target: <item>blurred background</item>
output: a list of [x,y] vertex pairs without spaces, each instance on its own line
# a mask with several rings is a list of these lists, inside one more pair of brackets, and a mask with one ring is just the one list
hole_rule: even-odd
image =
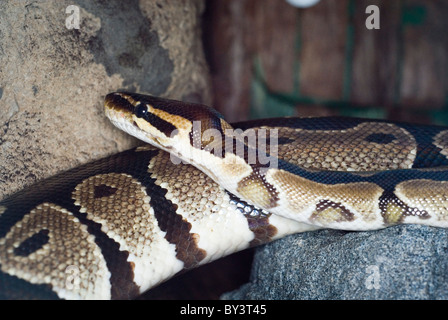
[[[429,123],[448,124],[448,2],[443,0],[320,0],[315,5],[305,8],[294,7],[284,0],[208,0],[206,4],[203,29],[206,54],[212,73],[214,104],[230,120],[291,115],[314,116],[341,115]],[[365,13],[368,5],[377,5],[380,13],[379,29],[366,29],[366,20],[371,14]],[[310,3],[317,1],[301,0]]]

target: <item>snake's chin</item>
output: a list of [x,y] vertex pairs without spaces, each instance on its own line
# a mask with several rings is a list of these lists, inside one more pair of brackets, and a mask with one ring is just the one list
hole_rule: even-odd
[[136,138],[143,141],[151,144],[157,147],[160,146],[154,142],[149,135],[144,134],[137,126],[130,123],[126,121],[120,121],[109,117],[110,120],[113,125],[119,129]]

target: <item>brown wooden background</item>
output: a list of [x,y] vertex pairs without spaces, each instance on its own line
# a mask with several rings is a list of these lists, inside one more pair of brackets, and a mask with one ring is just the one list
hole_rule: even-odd
[[[204,20],[204,37],[213,79],[215,106],[231,121],[249,118],[291,115],[344,115],[448,124],[448,0],[322,0],[315,6],[305,9],[297,9],[282,0],[208,0]],[[367,5],[376,4],[380,10],[380,30],[368,30],[364,24],[368,16],[365,12]]]

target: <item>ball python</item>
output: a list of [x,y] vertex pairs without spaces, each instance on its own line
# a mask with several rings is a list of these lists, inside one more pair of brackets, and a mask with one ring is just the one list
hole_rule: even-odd
[[179,273],[243,249],[261,244],[295,233],[327,228],[347,230],[374,230],[404,223],[423,224],[439,227],[448,227],[448,128],[386,121],[336,117],[306,118],[291,117],[255,120],[230,124],[215,110],[207,106],[134,93],[116,92],[107,95],[104,102],[106,116],[120,129],[142,140],[148,144],[78,167],[40,182],[7,198],[0,202],[0,298],[117,299],[133,298]]

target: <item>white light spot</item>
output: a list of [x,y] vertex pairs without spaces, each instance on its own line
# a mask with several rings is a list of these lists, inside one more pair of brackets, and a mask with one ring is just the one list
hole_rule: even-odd
[[286,2],[287,2],[293,6],[300,8],[307,8],[312,6],[319,2],[319,0],[286,0]]

